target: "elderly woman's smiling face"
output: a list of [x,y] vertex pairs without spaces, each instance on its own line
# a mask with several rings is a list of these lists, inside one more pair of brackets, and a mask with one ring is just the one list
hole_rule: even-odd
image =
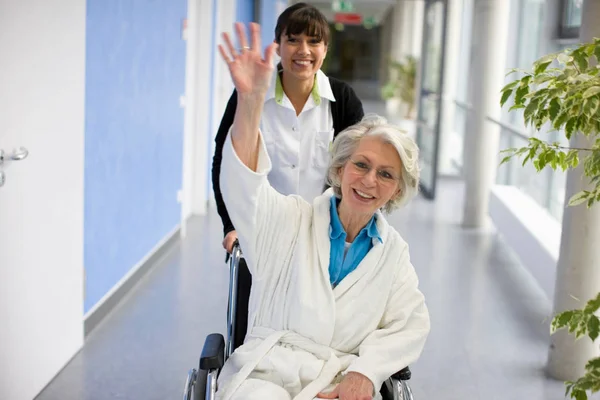
[[399,194],[402,166],[400,157],[394,146],[385,142],[377,136],[368,136],[362,138],[349,160],[340,170],[342,202],[347,210],[358,214],[372,215]]

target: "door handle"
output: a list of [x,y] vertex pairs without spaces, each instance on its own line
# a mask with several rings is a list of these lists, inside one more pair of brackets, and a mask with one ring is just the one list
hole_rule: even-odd
[[[6,161],[19,161],[25,159],[29,154],[27,149],[23,147],[18,148],[20,149],[14,150],[9,154],[5,154],[4,150],[0,149],[0,167],[2,167]],[[4,186],[6,179],[6,175],[4,171],[0,171],[0,187]]]
[[5,153],[4,150],[0,149],[0,165],[1,165],[6,161],[17,161],[25,159],[28,155],[29,154],[27,149],[23,147],[21,147],[17,150],[13,150],[12,153],[8,154]]

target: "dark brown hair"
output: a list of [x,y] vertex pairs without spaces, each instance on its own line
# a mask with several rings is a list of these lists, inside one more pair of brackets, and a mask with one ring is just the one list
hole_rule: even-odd
[[326,46],[329,44],[330,36],[329,24],[324,15],[314,6],[304,3],[297,3],[284,10],[278,18],[275,30],[275,42],[280,44],[282,35],[293,35],[306,34],[307,36],[314,37],[323,42]]

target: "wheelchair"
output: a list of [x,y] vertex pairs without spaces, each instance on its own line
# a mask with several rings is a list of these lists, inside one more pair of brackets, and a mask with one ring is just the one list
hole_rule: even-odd
[[[228,357],[243,343],[247,330],[248,306],[252,279],[239,245],[236,240],[231,255],[227,254],[226,260],[229,264],[230,279],[227,318],[227,342],[222,335],[217,333],[210,334],[206,337],[200,358],[198,369],[193,368],[189,370],[184,389],[183,400],[214,400],[216,396],[218,375]],[[383,385],[380,392],[383,400],[414,400],[408,381],[411,377],[411,370],[407,367],[392,375]]]

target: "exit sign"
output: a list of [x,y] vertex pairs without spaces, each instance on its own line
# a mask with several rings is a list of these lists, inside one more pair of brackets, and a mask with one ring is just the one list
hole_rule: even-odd
[[338,0],[334,0],[332,3],[332,10],[336,12],[344,12],[348,13],[353,11],[354,9],[353,5],[350,1]]
[[334,19],[336,23],[340,23],[348,25],[358,25],[362,24],[363,19],[361,14],[357,13],[336,13]]

